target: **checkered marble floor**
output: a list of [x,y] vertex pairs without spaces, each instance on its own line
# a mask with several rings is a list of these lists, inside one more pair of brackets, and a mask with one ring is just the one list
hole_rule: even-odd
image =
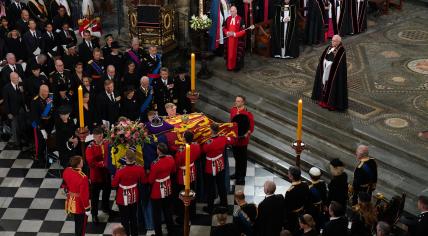
[[[17,235],[47,236],[54,235],[73,235],[74,229],[74,223],[72,218],[66,216],[64,209],[65,196],[60,188],[63,179],[57,178],[60,167],[55,162],[48,170],[42,165],[34,162],[31,158],[31,153],[15,150],[10,150],[6,142],[0,142],[0,236]],[[253,202],[257,204],[264,198],[263,185],[266,180],[274,180],[277,185],[277,193],[284,193],[291,184],[256,164],[249,162],[247,170],[246,186],[235,186],[231,180],[231,191],[228,197],[229,203],[233,203],[233,192],[239,189],[244,191],[248,202]],[[216,224],[209,215],[203,213],[202,208],[205,204],[197,202],[197,216],[191,227],[191,235],[199,236],[210,235],[210,226]],[[87,228],[87,235],[109,235],[113,226],[117,224],[119,219],[110,220],[104,212],[99,213],[100,224],[96,225],[91,223],[91,216]],[[229,157],[230,173],[234,173],[234,159]],[[113,200],[116,191],[112,191],[111,202],[113,209],[118,210]],[[229,220],[233,220],[230,215]]]

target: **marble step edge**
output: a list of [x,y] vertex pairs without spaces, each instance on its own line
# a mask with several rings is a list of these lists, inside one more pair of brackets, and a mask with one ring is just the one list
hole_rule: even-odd
[[[341,126],[342,130],[347,130],[347,132],[343,132],[344,135],[356,140],[365,140],[377,146],[387,146],[389,150],[394,150],[394,153],[398,153],[402,156],[406,156],[420,160],[422,165],[428,165],[421,157],[412,151],[412,148],[405,149],[398,145],[392,145],[385,143],[383,139],[364,132],[359,129],[350,129],[341,125],[340,123],[334,123],[330,120],[325,118],[321,115],[314,112],[304,107],[305,119],[309,119],[321,121],[317,124],[329,128]],[[268,102],[275,106],[282,106],[292,114],[294,118],[287,121],[292,124],[295,124],[295,119],[297,108],[295,103],[290,101],[297,101],[297,97],[294,95],[285,94],[286,97],[280,98],[274,93],[265,91],[266,89],[260,87],[257,91],[263,93],[264,101]],[[237,83],[229,79],[229,80],[221,78],[223,74],[217,71],[213,74],[221,75],[217,77],[215,76],[208,80],[201,80],[200,84],[204,84],[225,94],[229,94],[224,88],[230,89],[236,86],[241,91],[246,91],[246,94],[251,94],[251,88],[241,83]],[[217,83],[221,82],[223,86],[215,86],[213,82]],[[303,97],[304,101],[313,101],[308,98]],[[329,112],[323,110],[319,112],[322,113],[329,114]],[[283,103],[287,104],[285,107]],[[291,106],[294,109],[290,109]],[[305,131],[311,131],[309,129]]]
[[[303,129],[304,133],[309,133],[322,139],[328,140],[330,136],[337,137],[341,137],[340,140],[347,141],[345,143],[351,143],[351,146],[342,145],[342,143],[335,143],[336,146],[339,146],[353,153],[356,146],[363,139],[366,143],[366,138],[370,136],[368,133],[366,137],[355,136],[354,134],[356,130],[360,134],[365,132],[359,132],[359,129],[352,130],[352,132],[347,132],[336,129],[336,126],[326,125],[330,122],[321,122],[311,117],[308,112],[304,108],[305,116],[304,115]],[[390,145],[384,142],[380,143],[376,141],[375,142],[370,138],[368,138],[368,143],[380,149],[384,149],[385,153],[389,153],[390,156],[395,156],[399,159],[405,157],[417,161],[419,165],[424,166],[428,168],[428,163],[420,157],[409,153],[404,153],[398,150],[399,148],[394,145]],[[247,105],[254,110],[260,110],[268,114],[285,123],[295,126],[295,116],[297,116],[295,109],[291,109],[290,106],[283,106],[284,114],[276,114],[275,112],[267,110],[265,107],[258,106],[252,102],[247,98]],[[219,87],[205,81],[201,83],[202,87],[207,86],[211,91],[215,91],[222,94],[224,97],[229,96],[230,98],[234,97],[230,93]],[[335,135],[323,136],[311,131],[314,128],[328,130],[328,134],[333,134]],[[202,93],[201,93],[201,97],[210,97]],[[229,90],[233,88],[233,85],[228,85]],[[224,104],[218,102],[218,104],[224,107]],[[387,145],[387,149],[383,147]],[[250,94],[250,92],[245,94]],[[276,106],[271,104],[269,105]]]
[[[339,146],[334,143],[328,142],[321,138],[310,134],[305,136],[307,137],[305,139],[309,145],[306,148],[321,156],[326,152],[318,149],[319,145],[311,145],[312,142],[321,143],[325,145],[329,145],[330,148],[335,149],[329,154],[339,152],[342,154],[338,156],[334,154],[328,156],[334,156],[343,158],[345,157],[349,158],[353,160],[354,156],[353,149],[352,151]],[[386,168],[393,169],[398,172],[408,177],[417,179],[420,181],[424,182],[428,181],[428,176],[423,175],[419,175],[415,176],[410,174],[415,170],[410,168],[407,172],[397,167],[397,165],[391,165],[391,157],[389,156],[387,160],[384,158],[380,158],[381,154],[377,155],[376,156],[379,164],[385,166]],[[208,97],[201,96],[201,100],[212,104],[220,108],[226,112],[228,108],[223,105],[223,104]],[[256,125],[259,126],[263,126],[264,129],[267,129],[278,134],[277,130],[270,127],[266,124],[264,124],[257,119],[255,119]],[[293,136],[288,137],[284,134],[280,135],[289,143],[293,140]],[[260,112],[257,110],[253,110],[254,115]],[[413,166],[418,169],[423,168],[420,166]],[[295,133],[293,132],[288,132],[292,135]],[[287,126],[281,126],[285,128]],[[423,171],[428,171],[426,170],[420,170]]]
[[[294,157],[291,153],[287,154],[291,158],[283,160],[275,156],[282,156],[276,153],[266,145],[260,144],[256,142],[252,142],[249,146],[249,157],[254,160],[271,170],[286,178],[288,167],[294,164],[292,159]],[[198,108],[202,106],[205,108],[211,109],[211,111],[204,111],[208,116],[216,119],[225,121],[228,119],[228,115],[225,111],[218,108],[209,104],[198,104]],[[308,162],[308,156],[305,152],[302,156],[301,166],[303,171],[303,178],[310,179],[307,173],[310,167],[316,166],[320,167],[320,168],[323,173],[323,175],[327,180],[330,175],[326,169],[322,166],[316,165]],[[384,187],[384,181],[381,181],[378,186],[378,190],[383,193],[389,198],[395,195],[399,195],[404,192],[400,190],[393,186]],[[408,194],[408,200],[413,199],[406,202],[406,209],[410,209],[414,208],[413,210],[409,211],[409,213],[416,214],[416,209],[414,207],[416,203],[416,196],[412,194],[407,191],[403,191]],[[254,146],[259,146],[259,151],[255,152],[252,152]],[[352,172],[348,168],[346,171],[348,176],[352,176]],[[217,112],[221,112],[222,114],[213,115],[213,109]],[[258,156],[258,159],[253,159],[254,155]],[[390,185],[390,184],[385,182],[385,184]],[[286,162],[289,161],[290,163]]]

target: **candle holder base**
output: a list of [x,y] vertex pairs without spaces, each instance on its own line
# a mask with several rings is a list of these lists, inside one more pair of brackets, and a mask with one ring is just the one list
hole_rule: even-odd
[[191,91],[190,90],[187,94],[187,97],[193,105],[195,103],[198,101],[199,97],[199,92],[198,92],[195,90]]
[[193,202],[194,198],[195,200],[196,194],[193,190],[189,190],[189,192],[190,193],[186,194],[186,190],[182,190],[179,195],[179,199],[182,200],[184,205],[186,206],[190,206],[192,200]]
[[296,166],[300,168],[300,160],[301,160],[300,156],[303,151],[305,148],[305,143],[301,140],[297,140],[292,143],[292,147],[295,151],[296,155]]

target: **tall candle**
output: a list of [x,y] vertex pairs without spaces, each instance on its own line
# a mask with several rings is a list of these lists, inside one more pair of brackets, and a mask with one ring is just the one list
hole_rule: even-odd
[[204,13],[203,1],[205,0],[199,0],[199,15],[201,18]]
[[81,84],[78,88],[78,103],[79,115],[79,119],[80,127],[83,128],[84,126],[84,120],[83,103],[83,90]]
[[195,62],[196,64],[195,59],[195,55],[193,52],[191,55],[191,91],[195,91],[195,82],[196,84],[195,80],[196,72],[195,72],[196,70],[195,65],[196,67]]
[[297,128],[296,132],[297,140],[302,140],[302,108],[303,104],[302,103],[302,99],[299,99],[298,104],[298,113],[297,124]]
[[186,144],[185,151],[185,170],[185,186],[185,190],[190,190],[190,157],[190,148],[189,144]]

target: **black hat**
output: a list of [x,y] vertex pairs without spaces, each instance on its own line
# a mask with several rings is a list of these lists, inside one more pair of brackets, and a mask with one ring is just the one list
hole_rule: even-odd
[[41,66],[37,63],[35,63],[31,65],[31,70],[36,70],[41,69]]
[[72,113],[71,112],[71,107],[67,105],[62,105],[64,106],[60,106],[58,109],[58,113],[61,115],[64,115]]
[[213,214],[227,214],[228,212],[228,208],[223,206],[219,206],[217,207],[213,210]]
[[367,203],[371,201],[371,198],[369,194],[365,192],[359,192],[358,197],[359,201],[362,202]]
[[335,159],[334,159],[330,161],[330,165],[332,165],[334,167],[344,167],[344,163],[339,159],[337,158]]
[[135,90],[134,86],[132,85],[127,85],[125,88],[125,92],[130,92]]
[[108,34],[103,37],[106,39],[109,37],[112,37],[113,39],[113,35],[112,34]]
[[111,48],[114,49],[118,49],[122,46],[120,46],[118,41],[113,41],[111,44]]
[[176,70],[176,72],[177,74],[186,73],[188,72],[187,68],[183,66],[179,66]]
[[67,86],[65,84],[62,84],[58,85],[58,91],[67,91]]
[[71,43],[67,45],[66,46],[67,49],[74,47],[75,47],[77,46],[73,43]]

